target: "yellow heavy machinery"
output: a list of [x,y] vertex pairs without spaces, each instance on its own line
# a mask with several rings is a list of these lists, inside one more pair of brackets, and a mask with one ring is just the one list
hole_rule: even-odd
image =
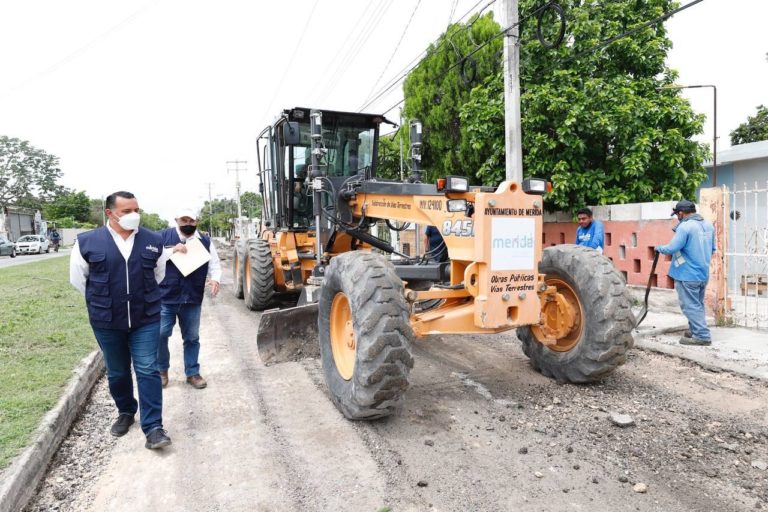
[[[413,171],[407,180],[395,181],[376,178],[379,126],[388,120],[378,115],[295,108],[286,110],[258,136],[260,190],[264,200],[261,238],[240,242],[234,260],[237,293],[243,295],[248,308],[262,311],[257,337],[260,356],[267,363],[289,359],[306,344],[318,340],[324,375],[334,403],[348,419],[373,419],[391,414],[402,403],[413,364],[411,348],[414,339],[432,334],[500,333],[514,328],[533,367],[558,381],[581,383],[602,379],[626,361],[626,352],[633,345],[631,301],[623,279],[606,257],[591,249],[570,245],[542,248],[543,197],[548,187],[544,180],[505,181],[495,188],[469,186],[466,177],[448,176],[433,183],[421,183],[419,124],[411,125]],[[431,254],[412,256],[398,252],[375,227],[386,224],[390,230],[403,230],[407,224],[438,227],[450,257],[446,262],[434,261]]]

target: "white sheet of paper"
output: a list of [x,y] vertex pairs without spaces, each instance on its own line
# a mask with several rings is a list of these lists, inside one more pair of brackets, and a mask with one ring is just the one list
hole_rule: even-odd
[[170,258],[177,268],[185,277],[206,263],[211,259],[210,253],[206,249],[198,238],[189,238],[186,242],[187,253],[178,252],[174,253]]

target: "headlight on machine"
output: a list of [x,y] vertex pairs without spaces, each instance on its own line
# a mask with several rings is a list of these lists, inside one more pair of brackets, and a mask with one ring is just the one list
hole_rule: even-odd
[[449,199],[447,202],[447,212],[461,212],[467,210],[467,201],[464,199]]
[[533,178],[529,178],[522,181],[522,189],[525,193],[532,194],[542,195],[550,191],[551,191],[551,186],[546,180]]
[[464,177],[456,176],[446,176],[448,177],[437,179],[437,188],[438,192],[468,192],[469,188],[468,179]]

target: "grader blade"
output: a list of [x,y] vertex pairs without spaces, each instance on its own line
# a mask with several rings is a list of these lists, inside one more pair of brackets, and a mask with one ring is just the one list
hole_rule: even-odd
[[314,303],[285,309],[272,309],[263,312],[259,320],[257,335],[257,346],[260,357],[266,365],[291,361],[295,361],[319,354],[317,325],[318,305]]

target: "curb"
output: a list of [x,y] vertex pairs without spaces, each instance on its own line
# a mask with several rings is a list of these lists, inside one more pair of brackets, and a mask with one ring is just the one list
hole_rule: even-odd
[[104,370],[104,363],[101,351],[95,350],[81,360],[57,405],[44,416],[34,435],[33,442],[12,463],[3,474],[3,480],[0,484],[0,512],[13,512],[21,510],[27,505],[44,476],[50,462],[87,399],[94,385]]
[[689,328],[687,322],[679,325],[664,327],[647,329],[637,330],[633,330],[633,336],[636,336],[641,339],[646,337],[659,335],[673,333],[677,333],[682,332]]
[[664,328],[652,330],[643,333],[636,338],[634,348],[638,349],[662,354],[693,362],[705,370],[714,371],[723,371],[762,381],[768,382],[768,372],[757,370],[752,370],[737,362],[719,359],[710,358],[707,353],[701,353],[696,351],[692,351],[684,347],[675,345],[667,345],[648,341],[646,337],[662,334],[666,334],[683,331],[687,326],[683,328]]

